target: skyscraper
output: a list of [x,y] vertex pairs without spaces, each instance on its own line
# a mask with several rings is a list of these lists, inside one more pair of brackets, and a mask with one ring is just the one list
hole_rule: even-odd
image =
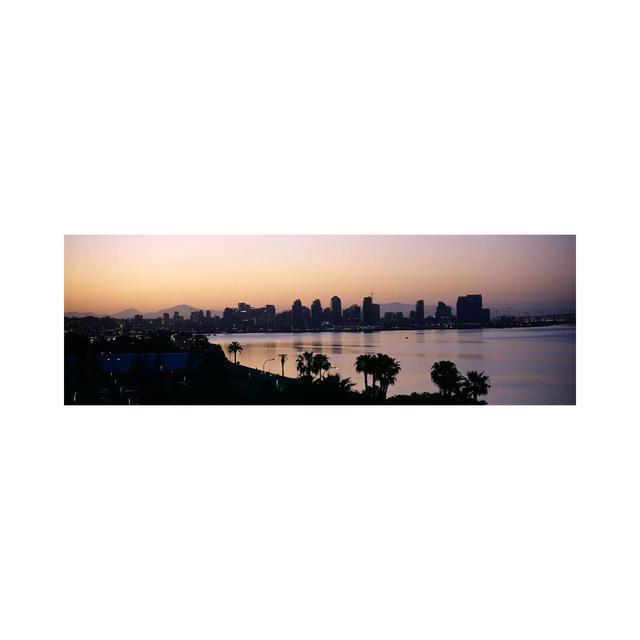
[[274,305],[268,304],[265,307],[265,323],[267,328],[271,329],[275,328],[276,324],[276,309]]
[[483,315],[482,296],[479,294],[472,294],[474,295],[460,296],[457,301],[457,324],[481,324],[483,321]]
[[452,319],[452,313],[451,306],[447,305],[443,302],[439,300],[437,307],[435,315],[436,321],[441,322],[450,322]]
[[415,320],[418,324],[424,322],[425,315],[424,314],[424,300],[419,300],[416,302],[415,315]]
[[291,322],[293,330],[300,330],[304,329],[304,322],[303,307],[300,299],[296,299],[293,303],[291,313]]
[[311,309],[311,319],[312,323],[320,325],[322,321],[322,305],[320,299],[316,299],[312,302]]
[[343,317],[343,321],[345,324],[352,325],[359,324],[361,321],[361,309],[359,305],[355,304],[344,310]]
[[362,313],[362,320],[363,324],[373,324],[373,300],[371,296],[368,296],[363,298]]
[[235,315],[235,311],[231,308],[226,307],[223,312],[223,327],[227,330],[234,328]]
[[342,312],[341,299],[337,296],[333,296],[331,299],[331,321],[337,325],[342,323]]

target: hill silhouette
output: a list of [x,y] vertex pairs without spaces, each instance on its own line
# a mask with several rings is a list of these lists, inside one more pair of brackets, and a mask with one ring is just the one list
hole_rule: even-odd
[[[172,316],[176,311],[185,318],[189,318],[192,311],[199,311],[200,307],[194,307],[190,305],[183,304],[155,311],[142,312],[136,308],[127,308],[112,314],[99,314],[92,312],[81,312],[73,311],[65,312],[65,317],[85,317],[89,316],[96,317],[111,317],[117,319],[125,319],[132,318],[136,315],[141,315],[146,319],[153,319],[162,317],[163,313],[168,313]],[[212,316],[221,316],[222,312],[214,309],[210,309]],[[203,308],[204,312],[208,309]]]

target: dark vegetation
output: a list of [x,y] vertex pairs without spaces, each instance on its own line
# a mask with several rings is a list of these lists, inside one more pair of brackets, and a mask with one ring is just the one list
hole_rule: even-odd
[[206,337],[189,334],[174,334],[160,331],[140,337],[119,337],[115,339],[92,339],[77,333],[65,333],[65,404],[326,404],[330,405],[351,404],[363,405],[380,404],[404,405],[485,404],[480,398],[488,394],[491,384],[483,372],[469,371],[463,376],[452,361],[435,362],[429,373],[439,392],[388,396],[389,390],[396,383],[402,365],[395,359],[383,353],[359,355],[355,363],[356,372],[363,374],[365,388],[361,391],[354,390],[355,383],[351,379],[331,372],[333,368],[327,355],[306,351],[297,356],[295,363],[297,378],[284,378],[287,354],[278,354],[277,358],[283,376],[266,373],[236,364],[238,354],[244,349],[236,340],[227,346],[228,360],[221,346],[209,343]]

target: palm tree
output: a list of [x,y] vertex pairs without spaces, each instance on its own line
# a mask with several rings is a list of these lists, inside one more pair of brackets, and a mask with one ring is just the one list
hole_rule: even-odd
[[359,373],[363,373],[364,377],[365,389],[369,388],[368,380],[368,376],[373,373],[374,366],[375,356],[368,354],[363,354],[358,356],[355,362],[355,370]]
[[370,368],[370,373],[372,377],[372,381],[371,385],[373,389],[378,389],[377,384],[380,379],[381,362],[379,356],[383,354],[371,355]]
[[463,381],[463,386],[466,392],[472,397],[475,402],[477,402],[478,396],[487,395],[491,386],[489,379],[489,376],[485,375],[484,372],[468,371],[466,377]]
[[227,351],[229,354],[233,354],[234,358],[234,364],[238,363],[237,362],[237,354],[243,352],[243,347],[238,341],[232,341],[227,347]]
[[320,379],[323,379],[324,373],[330,370],[331,366],[330,360],[328,358],[325,354],[320,353],[314,355],[313,360],[312,366],[312,370],[315,375],[319,375]]
[[396,359],[384,354],[379,353],[375,357],[373,368],[374,382],[378,381],[380,385],[380,391],[383,397],[386,397],[389,386],[395,384],[398,375],[401,369],[400,363]]
[[277,355],[280,361],[282,369],[282,375],[284,378],[285,372],[285,362],[287,359],[287,354],[282,353],[282,354]]
[[313,365],[314,359],[314,355],[312,351],[306,351],[297,357],[296,362],[296,367],[300,378],[311,379],[314,373]]
[[460,379],[460,375],[454,362],[444,360],[433,363],[431,370],[431,378],[434,383],[439,389],[441,394],[448,397],[455,393]]
[[343,394],[351,391],[355,384],[349,377],[345,378],[341,378],[339,374],[338,373],[331,375],[327,375],[320,384],[320,386],[330,393]]

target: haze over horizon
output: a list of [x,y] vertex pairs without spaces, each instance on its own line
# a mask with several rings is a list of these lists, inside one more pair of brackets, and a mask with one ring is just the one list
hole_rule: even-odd
[[331,296],[338,295],[347,307],[373,292],[375,302],[411,304],[422,298],[429,307],[441,299],[454,307],[459,294],[482,293],[485,305],[492,308],[510,306],[536,312],[536,308],[545,305],[544,312],[575,310],[575,236],[174,236],[65,236],[65,312],[91,312],[106,316],[132,307],[146,313],[185,304],[198,308],[220,310],[243,301],[257,307],[272,303],[279,309],[290,308],[293,299],[299,298],[308,306],[317,297],[328,307]]

